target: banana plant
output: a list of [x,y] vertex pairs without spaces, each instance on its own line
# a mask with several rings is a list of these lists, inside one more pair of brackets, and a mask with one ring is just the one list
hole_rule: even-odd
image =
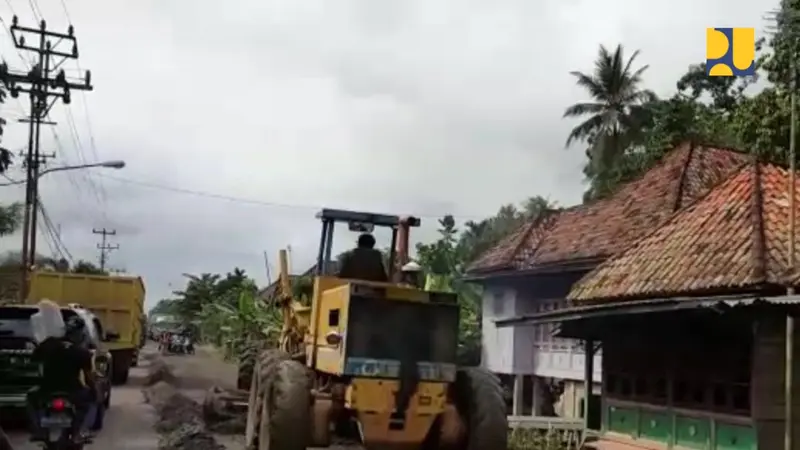
[[231,358],[238,358],[252,340],[262,341],[268,345],[277,343],[281,322],[279,312],[276,308],[266,305],[248,290],[243,290],[237,293],[238,297],[234,302],[218,301],[204,305],[200,315],[201,327],[205,337],[216,345],[224,348],[226,357]]

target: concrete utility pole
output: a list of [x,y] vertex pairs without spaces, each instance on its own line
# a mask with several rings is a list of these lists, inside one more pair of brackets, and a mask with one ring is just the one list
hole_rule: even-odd
[[[46,23],[43,19],[37,28],[24,27],[19,25],[17,16],[13,16],[10,32],[17,49],[32,52],[38,56],[37,62],[27,73],[11,71],[5,63],[0,64],[0,80],[12,97],[17,98],[21,92],[29,94],[30,102],[30,117],[22,122],[29,123],[28,150],[23,163],[26,168],[26,196],[23,220],[23,233],[20,296],[23,300],[27,295],[27,276],[36,255],[38,184],[40,166],[48,159],[56,156],[42,154],[40,150],[40,130],[42,124],[53,124],[44,120],[58,97],[66,104],[71,103],[71,90],[92,90],[90,72],[86,71],[85,79],[77,81],[68,80],[63,69],[59,69],[66,59],[78,59],[78,50],[77,41],[74,35],[74,28],[70,25],[66,33],[55,32],[46,30]],[[28,45],[26,37],[32,37],[38,43],[34,46]],[[57,48],[72,44],[69,52],[61,51]]]
[[101,241],[102,242],[96,245],[100,252],[99,257],[100,270],[104,270],[107,262],[108,254],[114,250],[119,249],[119,245],[115,244],[107,244],[107,236],[116,236],[116,230],[108,230],[105,228],[100,229],[102,230],[92,229],[93,234],[97,234],[102,235]]

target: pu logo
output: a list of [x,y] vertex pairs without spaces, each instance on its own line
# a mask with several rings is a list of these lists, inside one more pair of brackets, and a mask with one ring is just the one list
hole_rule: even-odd
[[706,49],[706,72],[708,76],[750,76],[755,75],[755,28],[707,28]]

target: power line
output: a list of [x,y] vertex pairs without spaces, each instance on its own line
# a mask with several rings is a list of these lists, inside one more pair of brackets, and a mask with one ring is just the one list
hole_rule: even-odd
[[73,261],[73,257],[61,238],[60,227],[56,227],[53,223],[44,205],[40,200],[39,205],[45,226],[54,240],[56,245],[59,249],[60,254],[72,263]]
[[72,263],[73,263],[73,257],[60,237],[60,233],[53,224],[44,206],[40,201],[38,205],[43,219],[42,226],[45,236],[49,238],[48,244],[50,247],[53,254],[58,254],[61,259],[65,259]]
[[[87,183],[97,199],[103,219],[107,220],[106,211],[107,193],[102,184],[97,184],[91,172],[86,172],[84,176]],[[81,90],[83,111],[86,119],[86,128],[89,138],[89,146],[94,160],[100,159],[98,154],[90,116],[87,98],[85,92]],[[66,109],[67,118],[79,158],[82,164],[86,164],[86,159],[83,151],[83,147],[71,109]],[[61,4],[65,15],[69,24],[72,25],[72,20],[67,6],[65,0],[61,0]],[[84,69],[81,68],[80,61],[76,59],[75,62],[78,72],[82,73]]]
[[65,0],[61,0],[61,4],[68,22],[70,24],[72,24],[73,23],[68,10]]
[[[256,206],[282,208],[316,210],[322,209],[326,206],[307,204],[274,202],[227,195],[172,186],[98,173],[97,175],[101,177],[110,179],[124,184],[194,196],[226,201],[234,203],[247,204]],[[475,220],[483,220],[491,216],[491,214],[468,214],[464,215],[456,214],[451,215],[456,219]],[[6,183],[0,183],[0,187],[14,185],[24,184],[24,180],[15,180],[4,174],[3,176],[10,182]],[[447,213],[435,214],[415,214],[415,216],[422,218],[430,218],[439,219]]]
[[[268,207],[283,208],[318,210],[327,207],[321,205],[286,203],[259,200],[195,190],[145,181],[136,180],[103,173],[97,173],[98,176],[116,181],[122,183],[146,188],[166,191],[232,202],[237,203]],[[479,215],[475,214],[473,215],[454,215],[452,216],[459,219],[476,220],[482,220],[492,215],[490,214]],[[418,214],[415,216],[423,218],[433,218],[440,219],[446,213],[434,214],[429,213],[425,214]]]

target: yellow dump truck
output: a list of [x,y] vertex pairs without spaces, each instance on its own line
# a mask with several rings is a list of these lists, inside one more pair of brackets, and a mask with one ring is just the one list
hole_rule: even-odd
[[31,275],[28,303],[34,304],[43,299],[48,299],[64,306],[76,304],[89,310],[99,318],[104,329],[101,333],[118,335],[117,339],[109,343],[112,359],[112,382],[123,385],[127,380],[131,366],[136,364],[140,347],[144,341],[143,336],[145,288],[141,277],[92,275],[48,272],[36,272]]

